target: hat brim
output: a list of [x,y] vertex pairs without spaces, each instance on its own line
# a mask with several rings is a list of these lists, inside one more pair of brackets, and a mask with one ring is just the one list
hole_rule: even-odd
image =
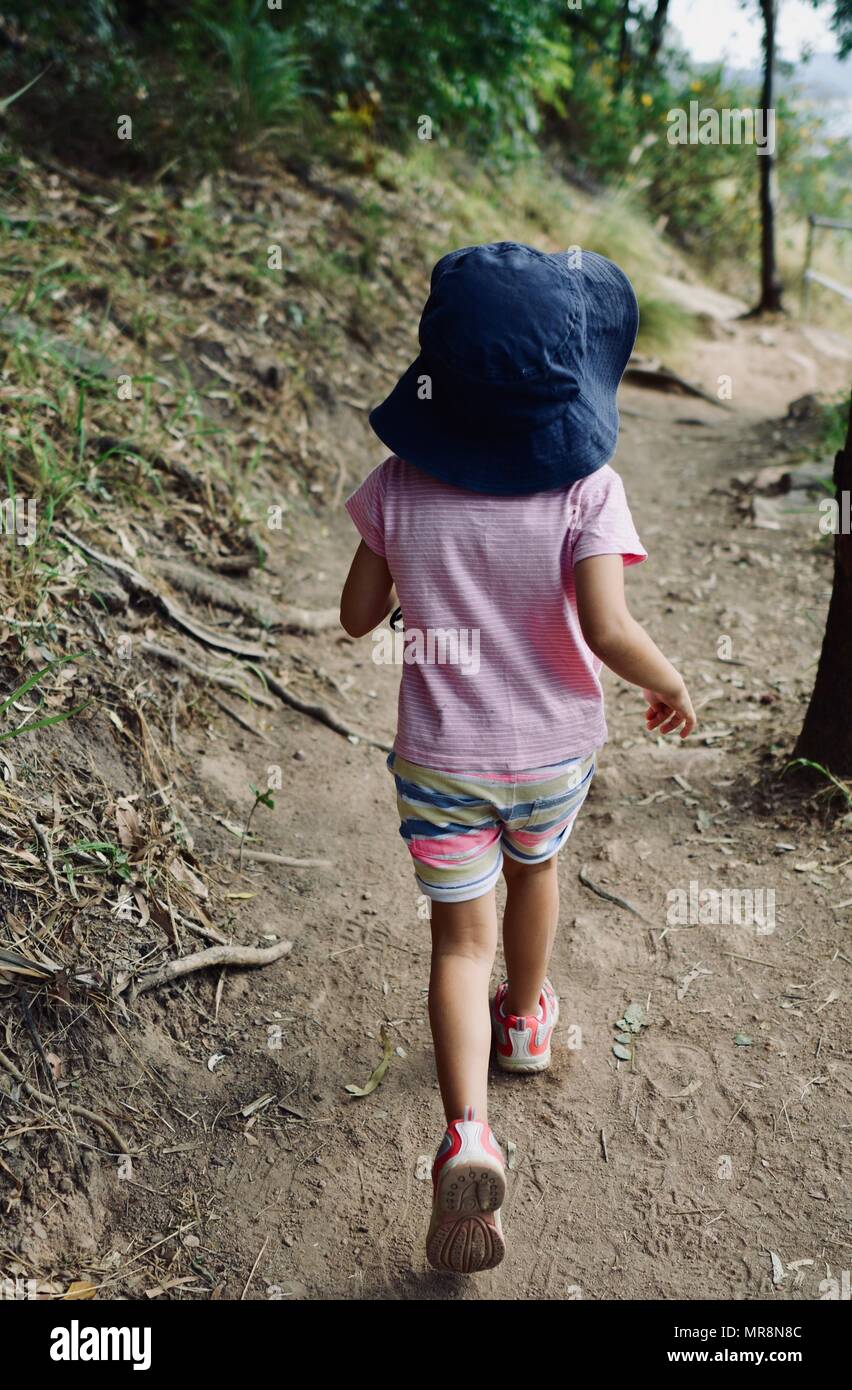
[[406,370],[386,399],[370,413],[369,422],[375,433],[394,454],[444,482],[473,491],[499,495],[520,495],[564,487],[596,471],[611,459],[616,449],[619,420],[614,396],[632,350],[638,324],[638,309],[631,284],[620,268],[597,254],[583,251],[583,271],[570,271],[582,277],[581,289],[595,319],[596,298],[602,287],[620,297],[619,312],[588,341],[580,388],[559,414],[548,410],[540,427],[514,428],[496,411],[484,418],[463,394],[430,393],[431,375],[428,360],[421,354]]
[[501,429],[499,421],[479,419],[463,410],[464,401],[449,407],[435,399],[420,399],[423,380],[429,376],[428,364],[419,356],[397,383],[387,398],[369,414],[369,422],[375,433],[394,454],[444,482],[471,490],[498,495],[517,495],[563,487],[599,469],[614,455],[618,431],[618,418],[614,403],[609,421],[579,396],[563,414],[539,428],[520,433]]

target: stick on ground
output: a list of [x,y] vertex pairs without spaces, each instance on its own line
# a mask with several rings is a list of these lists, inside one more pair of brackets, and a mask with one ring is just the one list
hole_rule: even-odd
[[[115,1128],[103,1117],[85,1107],[75,1104],[70,1104],[66,1107],[71,1114],[87,1119],[100,1128],[110,1137],[120,1154],[129,1154],[130,1150]],[[24,1075],[4,1053],[0,1051],[0,1066],[10,1073],[22,1086],[32,1098],[49,1107],[53,1107],[55,1103],[52,1097],[40,1091],[28,1081]]]
[[137,978],[132,992],[134,996],[194,972],[216,966],[265,966],[288,954],[292,948],[292,942],[284,940],[267,947],[253,947],[237,945],[220,945],[173,960],[156,970],[142,974]]
[[581,882],[598,896],[621,907],[647,922],[648,919],[644,917],[643,913],[627,900],[611,893],[595,884],[587,875],[587,866],[583,864],[578,875]]

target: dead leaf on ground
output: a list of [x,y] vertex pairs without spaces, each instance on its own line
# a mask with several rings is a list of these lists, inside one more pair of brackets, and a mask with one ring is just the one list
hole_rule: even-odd
[[382,1059],[363,1088],[351,1083],[346,1085],[344,1089],[350,1094],[357,1097],[364,1097],[369,1095],[376,1089],[383,1079],[389,1067],[393,1052],[393,1045],[384,1027],[382,1027],[380,1036],[383,1044],[384,1054]]

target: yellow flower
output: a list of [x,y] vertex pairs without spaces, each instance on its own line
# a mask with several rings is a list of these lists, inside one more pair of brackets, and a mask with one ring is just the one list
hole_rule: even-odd
[[690,85],[690,90],[696,92],[701,91],[703,83],[699,80],[694,80]]
[[646,107],[650,107],[653,100],[651,94],[643,93],[640,99],[642,105]]

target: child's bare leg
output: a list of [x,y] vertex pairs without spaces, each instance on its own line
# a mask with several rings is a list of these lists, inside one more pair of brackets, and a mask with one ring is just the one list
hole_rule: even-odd
[[473,1106],[478,1120],[487,1121],[487,1082],[491,1035],[488,996],[489,982],[496,950],[497,932],[495,897],[493,888],[488,894],[468,902],[453,903],[432,902],[432,961],[429,992],[429,1010],[440,1091],[448,1121],[463,1117],[465,1106]]
[[507,899],[503,920],[503,942],[509,988],[503,1005],[507,1013],[535,1017],[554,941],[558,919],[559,903],[556,856],[540,864],[525,864],[504,855],[503,870],[507,886]]

